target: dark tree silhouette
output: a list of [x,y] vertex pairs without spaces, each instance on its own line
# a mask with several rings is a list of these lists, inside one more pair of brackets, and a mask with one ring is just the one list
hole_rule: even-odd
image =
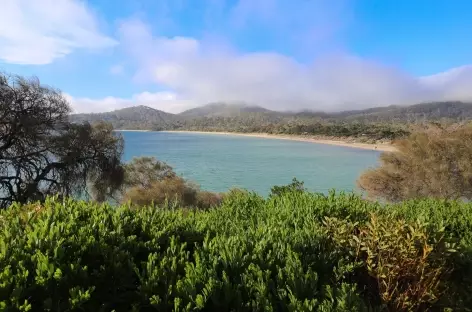
[[49,195],[67,196],[86,193],[90,190],[96,200],[103,200],[122,184],[124,172],[120,161],[123,149],[123,141],[121,137],[114,134],[111,125],[100,123],[95,125],[70,123],[68,118],[70,107],[60,91],[43,85],[36,78],[28,79],[18,76],[0,74],[0,208],[6,208],[13,202],[25,203],[29,201],[42,200]]

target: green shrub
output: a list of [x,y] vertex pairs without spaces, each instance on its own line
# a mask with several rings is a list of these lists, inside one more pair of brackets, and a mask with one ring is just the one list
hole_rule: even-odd
[[134,207],[153,206],[169,208],[173,207],[186,208],[196,208],[205,209],[220,205],[225,195],[202,190],[196,185],[180,177],[176,177],[165,178],[161,180],[154,181],[146,186],[138,185],[129,188],[125,191],[121,201]]
[[447,290],[447,282],[453,269],[452,265],[453,261],[452,256],[455,245],[444,240],[444,235],[441,231],[428,233],[425,225],[420,222],[410,223],[389,217],[378,217],[372,214],[370,221],[366,224],[348,222],[334,218],[326,218],[325,223],[328,233],[339,247],[348,249],[353,257],[352,261],[358,264],[365,274],[363,279],[370,295],[374,297],[378,294],[380,301],[393,311],[416,311],[431,308]]
[[196,207],[204,209],[218,206],[222,203],[224,196],[224,194],[220,194],[206,191],[198,191],[196,195],[196,204],[195,202]]
[[[379,255],[397,263],[392,254],[370,247],[375,246],[374,231],[361,234],[354,229],[368,230],[372,212],[383,222],[380,232],[388,229],[387,225],[401,229],[397,237],[401,254],[409,257],[412,272],[421,267],[441,271],[435,300],[426,300],[428,305],[420,306],[417,310],[449,308],[465,312],[472,304],[470,296],[472,219],[470,204],[435,201],[418,201],[385,207],[365,201],[355,195],[331,193],[327,196],[305,192],[288,192],[273,198],[265,199],[255,194],[237,190],[229,193],[219,207],[189,214],[182,210],[149,208],[133,209],[70,200],[64,203],[50,199],[42,205],[14,206],[0,213],[0,311],[195,311],[383,311],[397,307],[386,303],[376,283],[385,280],[377,269],[367,271],[367,258],[378,264]],[[456,241],[456,252],[451,254],[435,247],[430,254],[438,257],[437,262],[415,260],[416,247],[408,249],[408,225],[415,225],[418,219],[422,225],[416,230],[424,235],[423,244],[431,244],[431,240],[439,234],[444,242]],[[334,234],[325,221],[327,217],[334,218],[352,229],[359,239],[372,249],[372,253],[353,253],[353,246]],[[414,286],[416,282],[401,278],[402,285]],[[385,234],[381,241],[393,245]],[[401,227],[390,220],[404,220]]]
[[305,191],[304,182],[299,181],[295,178],[293,178],[291,183],[287,185],[281,186],[273,186],[271,189],[270,195],[273,196],[278,196],[288,192],[301,192]]
[[148,206],[152,205],[172,207],[174,206],[179,207],[186,207],[194,205],[197,199],[197,190],[190,185],[183,179],[179,177],[175,177],[173,178],[168,178],[158,181],[153,182],[147,187],[136,186],[128,189],[124,195],[123,202],[128,202],[135,206]]

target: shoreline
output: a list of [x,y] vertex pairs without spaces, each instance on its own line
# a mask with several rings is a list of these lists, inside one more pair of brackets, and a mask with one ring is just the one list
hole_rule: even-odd
[[351,142],[339,140],[326,139],[313,137],[309,137],[290,135],[278,135],[263,133],[248,133],[226,132],[195,131],[181,130],[171,130],[167,131],[160,131],[158,132],[171,133],[187,133],[206,134],[236,136],[252,137],[259,138],[272,139],[287,140],[311,143],[323,144],[346,147],[353,148],[376,151],[387,152],[392,152],[397,150],[392,144],[380,143],[376,144],[355,142]]

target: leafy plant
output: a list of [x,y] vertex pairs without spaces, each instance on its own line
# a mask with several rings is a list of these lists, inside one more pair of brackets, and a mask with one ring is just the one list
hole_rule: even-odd
[[[246,191],[234,190],[227,194],[219,207],[189,213],[184,209],[169,209],[165,206],[133,208],[51,198],[42,204],[14,205],[0,213],[0,309],[7,311],[210,311],[353,311],[418,310],[451,308],[457,311],[465,311],[472,306],[471,289],[472,204],[432,200],[406,202],[402,204],[385,206],[365,201],[356,195],[331,192],[328,196],[301,191],[289,192],[267,199]],[[456,241],[455,253],[450,252],[446,243]],[[415,300],[423,303],[415,306]]]
[[287,185],[281,186],[273,186],[271,189],[270,196],[277,196],[282,195],[287,192],[302,192],[305,190],[303,181],[299,181],[295,178],[293,178],[291,183]]
[[379,167],[368,170],[361,175],[358,181],[359,186],[373,198],[382,198],[394,202],[417,198],[431,198],[456,200],[461,199],[472,199],[472,164],[469,160],[472,156],[472,126],[456,124],[448,127],[443,127],[439,124],[415,132],[405,139],[396,142],[397,151],[382,154],[380,158],[381,163]]
[[[349,250],[353,258],[354,263],[360,264],[361,271],[358,275],[365,284],[371,296],[379,296],[380,301],[393,311],[422,311],[432,307],[447,290],[447,281],[453,269],[452,255],[456,252],[455,244],[445,241],[444,229],[432,232],[428,231],[426,224],[419,221],[413,222],[372,214],[368,223],[362,224],[339,220],[335,218],[328,218],[324,221],[327,231],[338,245]],[[362,271],[368,274],[368,277],[363,275]]]

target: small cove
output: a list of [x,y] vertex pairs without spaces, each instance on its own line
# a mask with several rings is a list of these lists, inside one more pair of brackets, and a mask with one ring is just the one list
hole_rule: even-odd
[[173,166],[176,172],[186,178],[200,185],[202,189],[219,192],[227,190],[232,187],[240,187],[266,195],[269,191],[271,186],[287,184],[295,177],[299,180],[305,182],[305,186],[311,191],[321,192],[325,193],[334,188],[340,191],[352,191],[356,189],[356,180],[363,170],[377,165],[380,152],[346,147],[305,142],[225,135],[212,135],[196,133],[134,132],[123,131],[125,146],[124,160],[129,162],[133,157],[152,156]]

